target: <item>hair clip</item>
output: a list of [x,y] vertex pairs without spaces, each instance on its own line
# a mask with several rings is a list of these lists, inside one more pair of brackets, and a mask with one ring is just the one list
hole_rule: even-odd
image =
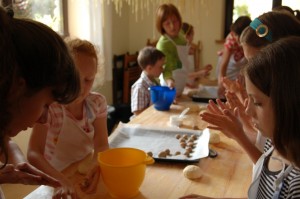
[[271,30],[269,30],[268,26],[264,24],[257,18],[255,19],[250,23],[250,27],[256,31],[257,36],[266,38],[269,42],[272,42],[272,34]]

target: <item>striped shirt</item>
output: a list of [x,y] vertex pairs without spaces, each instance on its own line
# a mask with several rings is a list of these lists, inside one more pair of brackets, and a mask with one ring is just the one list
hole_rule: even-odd
[[[62,104],[54,103],[50,105],[48,113],[48,120],[46,124],[45,124],[48,128],[45,150],[44,155],[47,160],[51,160],[55,150],[57,142],[63,126],[64,117],[63,110],[64,109],[66,114],[65,115],[75,122],[76,125],[84,130],[89,129],[86,133],[94,132],[93,122],[94,122],[96,118],[107,118],[107,105],[106,98],[102,95],[98,93],[92,92],[85,98],[85,104],[83,107],[83,116],[81,120],[76,119]],[[95,135],[87,135],[92,137]]]
[[241,60],[244,56],[243,48],[242,47],[238,42],[236,38],[235,36],[234,38],[234,33],[232,32],[230,32],[226,38],[224,45],[224,47],[228,49],[229,51],[233,52],[234,56],[234,60],[237,62]]
[[[272,198],[275,192],[275,189],[274,184],[280,171],[276,172],[273,172],[268,169],[267,164],[267,159],[271,157],[269,155],[269,157],[265,159],[264,165],[263,167],[257,195],[257,199],[265,199]],[[295,167],[291,170],[291,171],[283,181],[283,185],[281,191],[279,195],[279,198],[285,199],[292,198],[290,199],[296,198],[300,198],[300,169]],[[265,152],[270,148],[272,147],[271,141],[267,140],[264,150]]]
[[131,111],[133,112],[143,110],[151,105],[151,101],[149,88],[152,86],[157,85],[159,84],[156,82],[151,81],[147,76],[144,71],[141,74],[140,78],[132,85],[131,90]]

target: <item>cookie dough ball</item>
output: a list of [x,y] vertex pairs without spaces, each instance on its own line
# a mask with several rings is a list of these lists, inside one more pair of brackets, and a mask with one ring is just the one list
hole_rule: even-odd
[[196,179],[202,177],[203,173],[202,169],[200,167],[193,165],[190,165],[186,166],[183,170],[183,174],[186,178],[191,179]]
[[180,134],[176,134],[175,138],[176,136],[176,139],[180,139],[181,137],[181,135]]
[[151,157],[153,157],[153,153],[150,151],[146,153],[148,154],[147,155]]
[[165,151],[161,151],[158,155],[159,158],[166,158],[167,155]]
[[220,142],[220,135],[218,133],[211,131],[210,132],[210,136],[209,143],[214,144],[216,144]]

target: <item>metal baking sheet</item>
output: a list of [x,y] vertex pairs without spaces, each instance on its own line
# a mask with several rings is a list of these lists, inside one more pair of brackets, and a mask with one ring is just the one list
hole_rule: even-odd
[[[207,103],[209,100],[213,100],[215,101],[218,97],[218,87],[216,86],[201,86],[197,92],[192,95],[192,100],[196,102],[203,102]],[[221,99],[222,101],[226,101],[225,99]]]
[[[207,157],[209,153],[208,145],[209,141],[209,129],[202,130],[193,130],[177,128],[169,127],[171,128],[159,128],[151,126],[146,126],[125,124],[115,130],[119,131],[117,135],[110,140],[110,148],[127,147],[137,148],[147,152],[152,152],[154,160],[165,161],[192,162],[198,162],[202,158]],[[194,142],[194,147],[188,158],[184,153],[186,152],[186,148],[183,148],[180,143],[180,139],[175,138],[178,134],[182,136],[185,135],[189,138],[193,135],[197,135],[197,139]],[[158,157],[159,153],[167,149],[169,149],[170,155],[163,157]],[[174,154],[179,151],[181,155],[176,155]]]

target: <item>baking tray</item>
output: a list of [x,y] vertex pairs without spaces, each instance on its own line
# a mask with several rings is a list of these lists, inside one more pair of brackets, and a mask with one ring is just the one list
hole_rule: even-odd
[[[216,86],[202,86],[199,91],[198,91],[194,94],[191,97],[194,102],[201,102],[208,103],[209,100],[211,100],[215,101],[218,97],[218,87]],[[221,99],[221,101],[225,102],[227,100],[225,99]]]
[[[160,161],[188,162],[198,162],[202,158],[207,157],[209,153],[208,145],[209,141],[209,129],[202,130],[194,130],[175,128],[171,127],[163,128],[159,128],[151,126],[146,126],[127,124],[125,124],[115,130],[119,131],[117,135],[110,140],[110,148],[127,147],[137,148],[142,150],[147,153],[152,152],[153,156],[152,156],[155,160]],[[189,157],[185,155],[186,149],[181,146],[180,139],[175,138],[179,134],[182,138],[185,134],[189,139],[193,135],[198,138],[193,142],[194,146],[192,151],[189,155]],[[163,157],[159,157],[159,153],[168,149],[170,151],[170,155]],[[174,154],[179,151],[180,152],[179,156]]]

